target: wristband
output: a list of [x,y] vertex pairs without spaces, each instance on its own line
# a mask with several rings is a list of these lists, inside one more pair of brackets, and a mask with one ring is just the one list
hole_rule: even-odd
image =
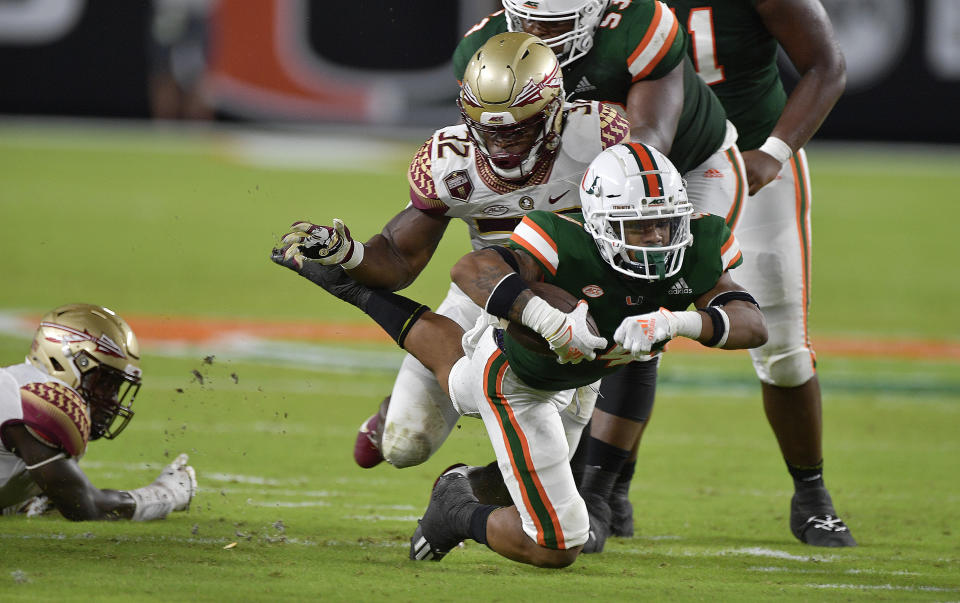
[[499,318],[508,318],[509,313],[517,299],[523,291],[528,289],[526,282],[515,272],[507,275],[500,280],[494,288],[489,297],[485,305],[485,311],[490,314]]
[[566,314],[555,308],[543,299],[534,295],[524,306],[521,318],[521,323],[535,331],[549,341],[561,331],[566,318]]
[[793,153],[792,149],[782,140],[774,136],[770,136],[766,140],[758,149],[774,158],[782,164],[789,160]]
[[698,310],[708,313],[711,319],[713,328],[713,333],[709,340],[702,344],[707,347],[722,347],[726,342],[728,337],[730,324],[728,316],[721,308],[714,306],[709,306]]
[[700,313],[696,311],[682,311],[672,313],[677,320],[675,335],[686,337],[692,339],[697,339],[700,335],[702,331],[702,317]]
[[353,241],[353,248],[345,260],[340,264],[344,269],[349,270],[355,268],[362,262],[364,254],[364,245],[358,241]]

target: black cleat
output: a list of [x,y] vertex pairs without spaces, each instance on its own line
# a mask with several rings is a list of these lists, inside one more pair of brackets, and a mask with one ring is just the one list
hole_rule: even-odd
[[612,513],[609,501],[614,484],[619,474],[614,472],[604,471],[598,466],[586,465],[579,486],[580,493],[586,505],[589,517],[590,529],[587,542],[583,545],[582,553],[598,553],[603,551],[606,540],[610,534],[610,525]]
[[412,537],[409,556],[411,560],[426,560],[439,561],[453,548],[459,544],[467,537],[458,526],[457,516],[463,511],[464,504],[477,503],[477,498],[473,494],[469,480],[463,471],[463,466],[443,473],[434,485],[429,504]]
[[634,536],[633,507],[628,495],[630,486],[630,480],[616,482],[609,498],[609,504],[611,512],[610,527],[610,536],[630,538]]
[[791,501],[790,527],[792,532],[800,541],[814,546],[831,547],[849,547],[857,545],[848,528],[838,516],[833,506],[831,498],[825,487],[800,488],[796,490]]

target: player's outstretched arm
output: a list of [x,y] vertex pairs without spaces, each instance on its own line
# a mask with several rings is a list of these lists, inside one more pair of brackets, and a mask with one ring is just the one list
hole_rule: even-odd
[[272,255],[274,261],[291,269],[314,282],[309,265],[340,266],[356,281],[369,287],[391,291],[399,290],[411,284],[422,271],[434,253],[450,221],[448,217],[429,215],[412,207],[408,207],[391,219],[380,234],[374,236],[365,244],[354,240],[349,230],[341,220],[334,218],[332,226],[314,224],[306,221],[295,222],[274,249]]
[[843,92],[846,79],[845,62],[828,16],[819,0],[757,0],[755,7],[766,28],[783,48],[799,73],[801,78],[788,97],[785,108],[767,141],[759,149],[743,152],[750,194],[754,194],[775,178],[784,162],[797,150],[803,147],[816,132]]
[[63,516],[73,521],[128,519],[152,519],[165,517],[170,511],[186,509],[196,490],[196,478],[193,468],[186,465],[186,454],[165,469],[158,481],[171,471],[164,484],[164,493],[169,500],[168,509],[165,513],[149,512],[148,505],[142,504],[138,497],[142,491],[156,484],[130,492],[115,490],[101,490],[93,485],[74,459],[61,455],[57,450],[42,443],[29,433],[23,425],[15,425],[4,429],[4,435],[30,469],[30,475]]
[[555,308],[531,291],[526,283],[540,280],[543,272],[528,254],[500,247],[491,247],[466,254],[451,270],[451,278],[473,301],[485,309],[489,314],[527,326],[543,336],[557,356],[560,363],[578,363],[583,360],[594,360],[596,349],[606,347],[606,340],[591,333],[587,323],[587,304],[581,301],[573,311],[565,313]]
[[768,338],[764,318],[753,298],[725,272],[718,281],[716,286],[696,300],[697,310],[674,312],[662,307],[658,311],[625,318],[614,334],[614,340],[638,359],[645,359],[658,344],[680,336],[696,340],[706,346],[727,349],[745,349],[763,345]]

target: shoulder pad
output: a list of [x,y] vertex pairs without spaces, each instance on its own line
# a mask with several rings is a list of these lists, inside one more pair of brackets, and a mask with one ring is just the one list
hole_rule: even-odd
[[42,437],[48,443],[62,449],[68,454],[75,457],[82,455],[89,439],[90,427],[90,420],[85,401],[76,391],[62,383],[53,381],[42,383],[28,383],[20,388],[24,424],[35,434]]
[[604,149],[629,140],[630,128],[629,122],[625,117],[615,106],[604,103],[600,103],[601,144]]
[[433,139],[431,136],[416,152],[408,170],[408,181],[410,188],[410,201],[418,209],[431,212],[435,212],[439,210],[446,211],[446,205],[439,199],[432,173],[431,156],[431,150]]

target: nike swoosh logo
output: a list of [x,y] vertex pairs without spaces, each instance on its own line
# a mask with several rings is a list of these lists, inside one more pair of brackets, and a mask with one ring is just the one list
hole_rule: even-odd
[[553,204],[557,202],[558,201],[570,191],[568,190],[556,197],[549,197],[548,200],[549,204]]

